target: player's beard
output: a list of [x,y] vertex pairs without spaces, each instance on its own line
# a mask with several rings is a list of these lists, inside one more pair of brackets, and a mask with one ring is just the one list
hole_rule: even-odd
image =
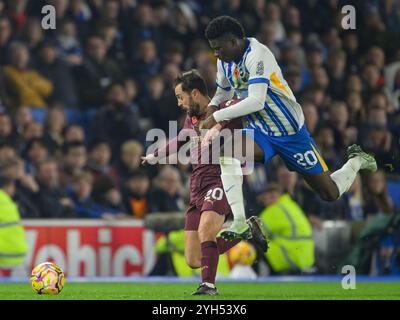
[[200,116],[200,105],[194,102],[192,98],[190,98],[189,105],[188,115],[191,117],[195,116],[196,117]]

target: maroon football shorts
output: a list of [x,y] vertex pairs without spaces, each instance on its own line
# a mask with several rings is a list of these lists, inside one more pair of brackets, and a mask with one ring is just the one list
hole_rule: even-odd
[[214,211],[219,214],[225,216],[225,220],[229,215],[231,210],[225,195],[220,177],[208,176],[202,178],[200,185],[196,187],[200,190],[193,190],[195,187],[193,185],[191,192],[191,200],[185,215],[185,230],[190,231],[197,231],[198,229],[202,212],[207,211]]

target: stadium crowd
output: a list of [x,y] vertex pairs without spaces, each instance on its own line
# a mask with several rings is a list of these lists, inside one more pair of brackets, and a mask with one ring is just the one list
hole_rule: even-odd
[[[392,156],[398,154],[400,127],[400,1],[353,1],[357,11],[357,30],[343,30],[341,26],[343,1],[289,0],[199,0],[183,1],[161,0],[148,1],[120,0],[0,0],[0,175],[14,178],[16,182],[15,198],[23,218],[68,218],[87,217],[111,219],[141,218],[152,212],[183,211],[187,202],[189,166],[141,167],[141,158],[149,144],[145,139],[148,128],[161,128],[168,132],[168,121],[182,120],[185,115],[177,106],[171,84],[180,71],[197,68],[206,80],[211,97],[215,90],[216,60],[204,37],[205,25],[214,17],[224,14],[237,18],[243,23],[248,36],[255,37],[270,48],[275,55],[289,84],[303,108],[307,125],[330,169],[334,171],[342,164],[346,147],[353,143],[360,143],[366,150],[375,154],[380,169],[375,173],[359,177],[350,192],[334,203],[322,201],[276,158],[269,165],[258,165],[252,175],[245,177],[245,190],[249,215],[259,214],[265,206],[265,187],[273,180],[300,205],[314,226],[319,226],[323,220],[345,219],[361,222],[371,215],[394,213],[400,201],[399,173]],[[43,30],[41,8],[48,3],[56,8],[56,29]]]

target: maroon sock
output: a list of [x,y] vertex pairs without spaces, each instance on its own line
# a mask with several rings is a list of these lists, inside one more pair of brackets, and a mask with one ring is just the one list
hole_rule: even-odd
[[212,241],[206,241],[201,243],[201,256],[202,254],[201,263],[201,269],[202,283],[206,282],[214,284],[215,282],[217,268],[219,256],[218,250],[216,242]]
[[227,241],[221,237],[217,237],[217,245],[219,253],[219,254],[223,254],[224,253],[241,241],[240,239],[236,239],[229,241]]

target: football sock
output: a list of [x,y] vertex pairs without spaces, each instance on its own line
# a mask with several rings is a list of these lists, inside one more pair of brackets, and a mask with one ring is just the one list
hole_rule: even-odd
[[216,238],[217,242],[217,246],[219,254],[223,254],[224,253],[241,241],[240,239],[236,239],[228,241],[222,238],[222,237],[218,237]]
[[242,188],[243,177],[240,160],[230,157],[220,157],[219,159],[221,170],[221,178],[226,196],[229,204],[231,208],[235,221],[241,220],[244,221],[246,220]]
[[214,284],[215,282],[219,256],[218,250],[216,242],[212,241],[206,241],[201,243],[201,256],[202,254],[201,263],[201,271],[202,283]]
[[356,176],[361,167],[361,161],[360,157],[355,157],[350,159],[344,164],[342,168],[338,170],[331,174],[331,177],[337,186],[339,191],[339,198],[344,192],[348,191],[351,186],[356,178]]

